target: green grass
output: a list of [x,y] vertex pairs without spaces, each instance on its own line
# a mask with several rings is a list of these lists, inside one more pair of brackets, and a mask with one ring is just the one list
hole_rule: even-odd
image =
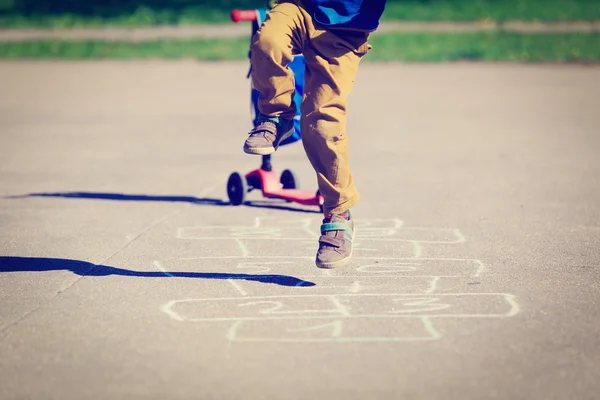
[[[26,13],[15,6],[6,5],[4,9],[0,8],[0,27],[65,27],[114,25],[121,26],[141,26],[170,24],[229,23],[229,14],[232,8],[248,8],[263,7],[264,1],[243,0],[214,2],[210,5],[184,0],[173,2],[180,7],[153,8],[146,6],[143,0],[133,2],[138,5],[127,9],[123,7],[95,6],[77,11],[66,9],[53,14],[42,8],[32,8]],[[547,21],[600,20],[600,0],[389,0],[382,20],[435,21],[517,20],[530,21]]]
[[125,12],[114,15],[80,15],[68,12],[58,15],[35,14],[31,15],[16,14],[0,15],[0,28],[25,28],[29,27],[52,28],[92,27],[107,26],[142,26],[165,25],[180,25],[206,23],[230,23],[230,10],[212,7],[193,6],[178,10],[157,10],[145,7],[140,7],[131,12]]
[[367,57],[371,61],[392,61],[396,60],[412,62],[442,62],[466,60],[489,61],[550,62],[600,62],[600,34],[578,33],[538,34],[524,34],[509,32],[477,32],[473,33],[448,34],[440,33],[390,34],[375,36],[372,41],[374,48]]
[[32,41],[12,43],[0,43],[0,59],[91,59],[171,59],[192,58],[200,60],[240,60],[246,58],[248,53],[249,39],[245,38],[237,39],[216,39],[170,40],[161,40],[136,43],[126,42],[94,41],[89,40],[73,42],[65,41]]
[[[600,34],[581,33],[525,34],[500,31],[450,34],[438,33],[419,33],[413,34],[395,33],[374,35],[371,41],[374,48],[365,58],[366,62],[401,61],[408,62],[448,62],[464,60],[483,61],[554,62],[600,62]],[[65,41],[37,41],[10,43],[0,43],[0,59],[139,59],[175,59],[188,58],[200,60],[244,60],[247,56],[249,42],[247,38],[227,39],[162,40],[137,43],[124,42],[90,41],[73,42]]]
[[487,20],[502,21],[511,20],[557,22],[555,21],[600,20],[600,0],[452,0],[408,1],[392,1],[387,4],[383,20],[434,21],[468,21]]

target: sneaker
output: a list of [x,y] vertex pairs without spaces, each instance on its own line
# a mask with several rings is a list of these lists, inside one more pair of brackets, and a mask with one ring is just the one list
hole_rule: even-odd
[[278,148],[280,143],[292,135],[295,129],[293,120],[281,119],[267,119],[260,121],[254,129],[250,131],[249,136],[244,145],[244,152],[249,154],[262,155],[266,155],[274,153]]
[[319,239],[319,247],[316,257],[316,267],[324,269],[331,269],[346,266],[350,261],[352,254],[352,241],[354,234],[354,222],[350,218],[348,213],[348,218],[338,215],[333,215],[329,218],[324,219],[321,228],[321,235]]

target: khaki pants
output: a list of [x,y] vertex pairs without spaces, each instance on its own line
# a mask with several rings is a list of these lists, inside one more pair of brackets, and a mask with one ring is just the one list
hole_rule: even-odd
[[359,199],[350,168],[348,142],[346,131],[347,98],[352,89],[360,61],[370,48],[368,41],[369,33],[356,31],[332,31],[318,25],[301,5],[300,0],[287,0],[278,4],[269,12],[265,21],[252,40],[251,49],[252,79],[254,87],[259,91],[258,110],[268,116],[292,119],[296,113],[293,100],[294,90],[293,72],[287,66],[294,54],[303,53],[306,64],[304,94],[301,108],[302,118],[301,124],[302,140],[307,155],[317,174],[318,187],[325,200],[324,209],[325,214],[343,212],[356,204]]

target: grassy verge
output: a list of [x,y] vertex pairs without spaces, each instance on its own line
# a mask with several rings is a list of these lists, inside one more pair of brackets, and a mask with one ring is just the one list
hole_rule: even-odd
[[533,21],[555,22],[559,21],[600,20],[600,2],[596,0],[469,0],[393,1],[388,1],[382,20],[431,21],[469,21],[486,20],[501,21],[510,20]]
[[[0,10],[0,27],[22,28],[27,27],[63,27],[116,25],[121,26],[141,26],[169,24],[224,23],[229,22],[229,14],[232,8],[250,8],[263,7],[266,1],[245,0],[214,2],[208,6],[198,1],[181,0],[172,4],[179,5],[159,8],[146,6],[144,0],[126,2],[127,6],[95,5],[75,11],[67,9],[52,13],[42,8],[31,8],[26,12],[17,8],[8,6]],[[547,21],[600,20],[600,2],[596,0],[389,0],[382,20],[437,21],[515,20],[530,21]]]
[[545,34],[525,34],[510,32],[475,32],[471,33],[450,34],[436,33],[408,34],[391,34],[381,35],[373,38],[373,50],[367,57],[373,61],[441,62],[467,60],[480,61],[556,62],[600,62],[600,34],[573,33]]
[[[364,60],[370,62],[396,61],[413,62],[441,62],[467,60],[495,61],[544,62],[600,62],[600,34],[576,33],[542,34],[524,34],[508,32],[476,32],[454,34],[432,33],[405,34],[395,33],[374,35],[371,41],[374,47]],[[8,43],[0,43],[0,59],[173,59],[190,58],[200,60],[246,60],[248,49],[248,38],[234,39],[204,40],[165,40],[136,43],[93,41],[72,42],[64,41],[39,41]]]
[[10,43],[0,43],[0,59],[71,59],[75,60],[88,59],[173,59],[190,58],[209,61],[218,60],[240,60],[246,58],[248,53],[249,39],[245,38],[237,38],[235,39],[204,39],[182,40],[161,40],[136,43],[126,42],[94,41],[33,41]]

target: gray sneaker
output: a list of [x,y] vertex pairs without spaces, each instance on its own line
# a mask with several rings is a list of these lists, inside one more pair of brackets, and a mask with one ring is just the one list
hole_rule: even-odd
[[331,269],[346,266],[350,261],[352,254],[352,241],[354,234],[354,221],[346,219],[340,216],[334,215],[329,219],[324,219],[321,228],[321,235],[319,239],[319,247],[316,257],[316,267],[324,269]]
[[258,123],[256,127],[249,133],[249,136],[244,145],[244,152],[249,154],[262,155],[266,155],[274,153],[278,148],[281,142],[291,136],[294,132],[294,120],[280,119],[279,123],[269,120],[264,120]]

